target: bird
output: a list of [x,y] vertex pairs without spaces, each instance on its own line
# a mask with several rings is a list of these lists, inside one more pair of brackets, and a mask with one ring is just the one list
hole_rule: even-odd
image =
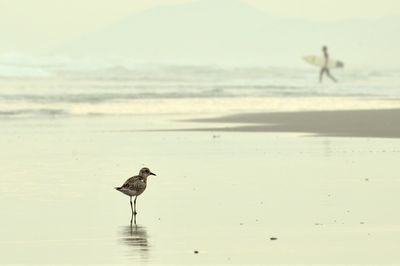
[[[147,178],[151,175],[156,176],[156,174],[152,173],[149,168],[145,167],[139,171],[139,175],[131,177],[125,181],[123,185],[119,187],[115,187],[115,189],[124,194],[129,196],[130,198],[130,204],[132,213],[131,220],[131,226],[132,224],[132,218],[135,217],[134,221],[136,226],[136,214],[137,216],[136,207],[136,201],[138,196],[142,194],[145,190],[147,186]],[[136,197],[134,199],[134,209],[132,206],[132,197]]]

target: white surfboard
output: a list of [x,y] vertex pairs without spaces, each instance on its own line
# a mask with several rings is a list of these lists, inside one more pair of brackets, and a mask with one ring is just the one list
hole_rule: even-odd
[[[322,67],[325,65],[325,58],[321,56],[313,55],[307,55],[309,56],[304,56],[303,59],[308,63],[315,66]],[[343,62],[337,60],[331,59],[329,59],[327,66],[329,68],[343,68],[344,66]]]

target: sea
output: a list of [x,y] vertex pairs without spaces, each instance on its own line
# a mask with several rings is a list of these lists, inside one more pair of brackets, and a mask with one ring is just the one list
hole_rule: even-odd
[[331,72],[340,82],[335,83],[325,77],[323,83],[319,83],[319,69],[305,64],[298,67],[268,66],[169,65],[165,64],[123,63],[116,61],[95,61],[59,58],[44,59],[9,57],[0,57],[0,117],[73,116],[149,114],[230,113],[235,112],[286,111],[336,109],[359,109],[392,108],[400,106],[400,69],[371,69],[359,67],[346,67],[342,69],[335,69]]

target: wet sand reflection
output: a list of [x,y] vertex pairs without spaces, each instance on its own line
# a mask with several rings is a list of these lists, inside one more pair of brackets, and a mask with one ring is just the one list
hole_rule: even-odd
[[131,226],[122,227],[121,234],[121,239],[124,244],[130,248],[126,255],[129,257],[140,260],[141,261],[145,261],[149,260],[150,256],[150,246],[148,242],[148,236],[146,228],[144,226],[135,225]]

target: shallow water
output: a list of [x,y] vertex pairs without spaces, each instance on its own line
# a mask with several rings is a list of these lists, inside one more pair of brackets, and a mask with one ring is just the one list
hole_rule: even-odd
[[[188,126],[171,121],[169,117],[145,116],[76,117],[52,119],[3,119],[0,139],[2,170],[0,181],[0,264],[263,264],[386,264],[399,262],[398,245],[400,238],[400,215],[396,211],[399,200],[400,179],[397,173],[400,141],[383,139],[319,138],[288,134],[188,132],[144,132],[135,130]],[[138,171],[144,164],[158,175],[150,179],[147,190],[138,199],[138,226],[131,228],[129,198],[113,189]]]

